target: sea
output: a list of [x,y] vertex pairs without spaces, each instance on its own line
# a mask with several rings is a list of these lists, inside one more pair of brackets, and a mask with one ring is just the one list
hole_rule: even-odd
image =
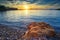
[[0,11],[0,24],[6,25],[16,29],[20,29],[20,27],[24,27],[23,28],[27,27],[28,24],[32,22],[45,22],[49,24],[54,28],[56,32],[60,32],[60,10],[12,10],[8,11]]

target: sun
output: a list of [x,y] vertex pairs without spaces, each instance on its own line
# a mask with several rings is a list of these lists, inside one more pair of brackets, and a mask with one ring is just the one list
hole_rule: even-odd
[[24,5],[24,9],[27,10],[29,9],[29,6],[28,5]]

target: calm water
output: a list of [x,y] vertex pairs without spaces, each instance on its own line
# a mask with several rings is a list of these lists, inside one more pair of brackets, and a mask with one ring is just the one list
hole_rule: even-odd
[[33,22],[42,22],[40,21],[46,22],[53,26],[57,32],[60,32],[60,11],[58,10],[17,10],[13,11],[8,11],[0,12],[0,24],[2,24],[10,26],[18,26],[15,28],[21,27],[25,27],[28,23]]

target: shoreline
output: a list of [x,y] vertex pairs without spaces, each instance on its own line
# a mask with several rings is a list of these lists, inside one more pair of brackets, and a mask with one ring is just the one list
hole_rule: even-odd
[[[23,33],[24,30],[19,30],[11,28],[6,25],[4,25],[0,24],[0,38],[3,38],[0,40],[7,40],[9,38],[11,40],[21,40],[22,35],[24,35],[24,31]],[[52,39],[56,38],[56,39],[60,38],[59,34],[60,36],[60,33],[55,35],[57,36],[50,39]],[[2,35],[2,33],[3,33],[3,34]]]

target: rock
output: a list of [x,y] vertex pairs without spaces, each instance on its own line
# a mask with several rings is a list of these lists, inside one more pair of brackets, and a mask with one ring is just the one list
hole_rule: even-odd
[[24,36],[22,37],[29,40],[31,37],[36,38],[47,36],[52,37],[56,36],[55,35],[55,31],[52,27],[52,26],[44,22],[33,22],[29,24],[28,27],[28,28]]
[[21,31],[21,30],[14,29],[9,27],[5,25],[0,24],[0,40],[15,40],[20,39],[22,34]]

